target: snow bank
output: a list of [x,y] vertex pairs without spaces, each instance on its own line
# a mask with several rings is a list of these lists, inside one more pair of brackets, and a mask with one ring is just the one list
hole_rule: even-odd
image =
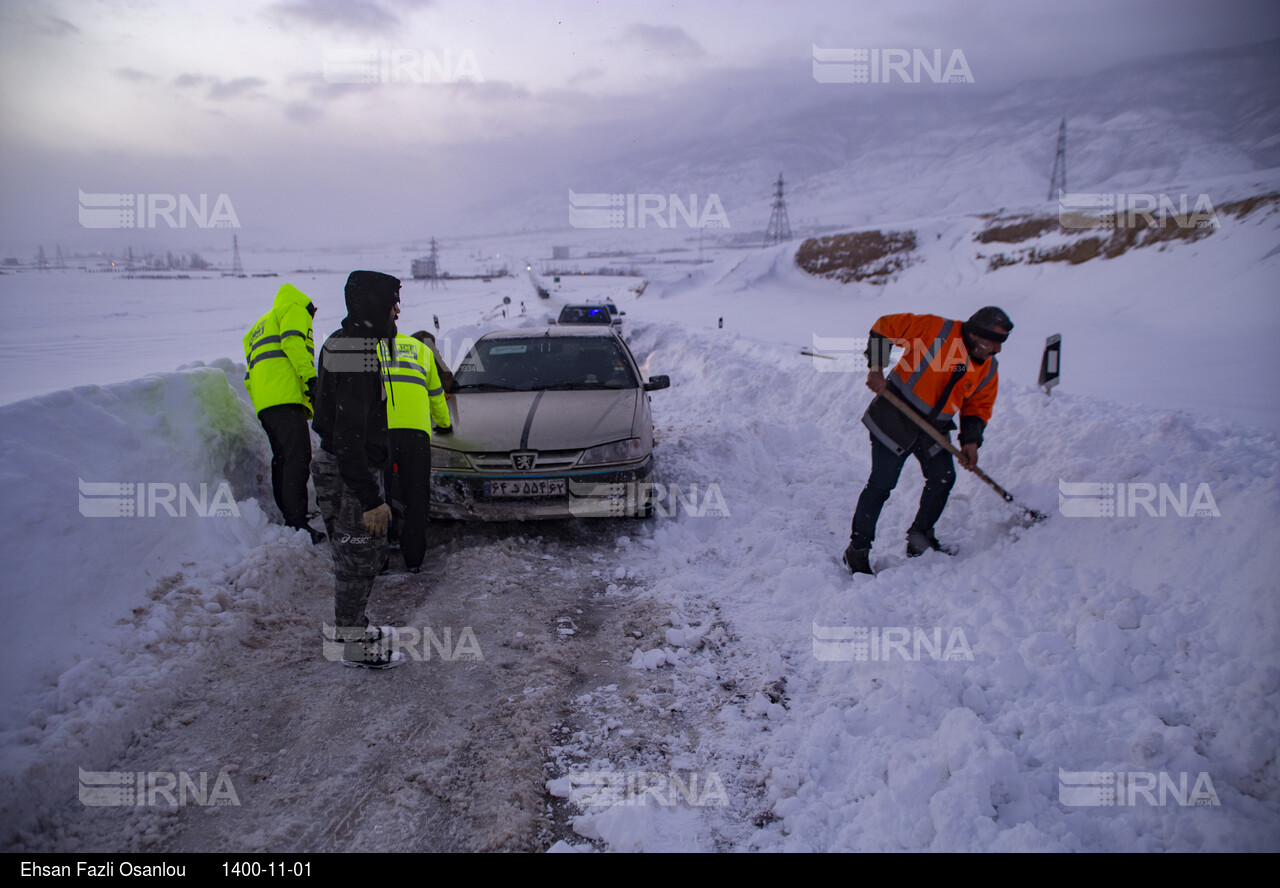
[[[200,647],[222,632],[241,630],[244,615],[257,609],[263,592],[235,582],[227,571],[262,544],[301,545],[281,528],[271,525],[259,502],[271,503],[268,442],[242,392],[243,365],[220,362],[104,387],[89,385],[0,407],[0,472],[8,497],[0,553],[6,566],[3,598],[11,629],[0,657],[8,686],[0,713],[0,748],[6,781],[0,807],[9,809],[13,782],[24,768],[56,766],[54,779],[63,796],[76,767],[107,767],[112,752],[144,713],[181,691],[180,676],[198,662]],[[96,517],[109,511],[129,517]]]
[[[861,374],[826,373],[788,348],[651,323],[637,328],[633,348],[674,381],[657,408],[661,481],[687,493],[716,485],[727,508],[711,517],[681,503],[667,504],[641,561],[646,580],[684,615],[718,614],[736,642],[711,661],[713,677],[738,684],[736,694],[707,699],[705,658],[682,659],[663,647],[634,653],[634,668],[675,671],[687,690],[686,708],[719,715],[719,734],[706,767],[764,780],[767,806],[752,847],[770,850],[1162,850],[1273,848],[1280,831],[1280,778],[1275,737],[1280,736],[1280,607],[1275,600],[1275,529],[1280,518],[1280,445],[1274,435],[1223,422],[1036,391],[1004,380],[981,464],[1024,503],[1052,515],[1046,523],[1024,530],[1007,504],[963,471],[937,533],[962,553],[905,560],[902,542],[922,489],[919,468],[910,461],[881,518],[873,558],[879,577],[851,579],[836,565],[869,464],[868,435],[858,419],[870,398]],[[1150,806],[1074,807],[1059,799],[1059,770],[1179,776],[1208,775],[1220,805]],[[1137,503],[1132,517],[1070,518],[1059,509],[1059,481],[1187,486],[1185,517],[1166,499],[1163,518]],[[621,850],[638,842],[633,813],[593,818],[592,832]],[[908,644],[855,651],[848,637],[860,628],[880,640],[905,631]],[[1190,502],[1204,484],[1200,513]]]

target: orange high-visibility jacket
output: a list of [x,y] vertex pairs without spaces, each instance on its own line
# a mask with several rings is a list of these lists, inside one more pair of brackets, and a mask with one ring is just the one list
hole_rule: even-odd
[[[888,363],[889,342],[906,350],[886,379],[896,394],[943,431],[955,428],[959,417],[962,445],[969,443],[981,444],[983,429],[991,417],[998,388],[998,362],[994,356],[981,364],[972,361],[964,345],[961,330],[962,322],[936,316],[904,313],[882,316],[873,325],[867,353],[870,369],[882,368]],[[891,430],[883,420],[885,407],[893,408],[886,401],[876,398],[864,417],[864,422],[876,437],[897,452],[907,449],[902,436]],[[957,370],[961,374],[942,405],[938,404]]]

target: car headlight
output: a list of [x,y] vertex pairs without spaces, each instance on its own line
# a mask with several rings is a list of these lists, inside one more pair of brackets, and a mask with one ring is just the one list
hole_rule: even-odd
[[470,469],[471,466],[465,454],[459,451],[431,446],[431,463],[433,468]]
[[584,451],[578,465],[594,465],[626,462],[640,459],[644,456],[642,440],[637,437],[591,448]]

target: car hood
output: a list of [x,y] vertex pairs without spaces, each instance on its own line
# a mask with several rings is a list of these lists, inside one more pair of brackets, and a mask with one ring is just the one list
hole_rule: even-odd
[[470,452],[500,452],[516,450],[566,450],[581,449],[632,437],[641,388],[592,391],[456,392],[450,402],[456,430],[452,437],[434,442],[450,448]]

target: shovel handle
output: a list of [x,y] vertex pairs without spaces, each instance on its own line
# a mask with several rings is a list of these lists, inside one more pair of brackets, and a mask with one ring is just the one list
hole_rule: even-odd
[[1008,503],[1014,503],[1014,497],[976,466],[965,466],[962,453],[941,433],[915,411],[909,407],[886,386],[879,394],[892,404],[903,414],[931,437],[940,445],[961,460],[961,465],[976,475],[991,487]]

